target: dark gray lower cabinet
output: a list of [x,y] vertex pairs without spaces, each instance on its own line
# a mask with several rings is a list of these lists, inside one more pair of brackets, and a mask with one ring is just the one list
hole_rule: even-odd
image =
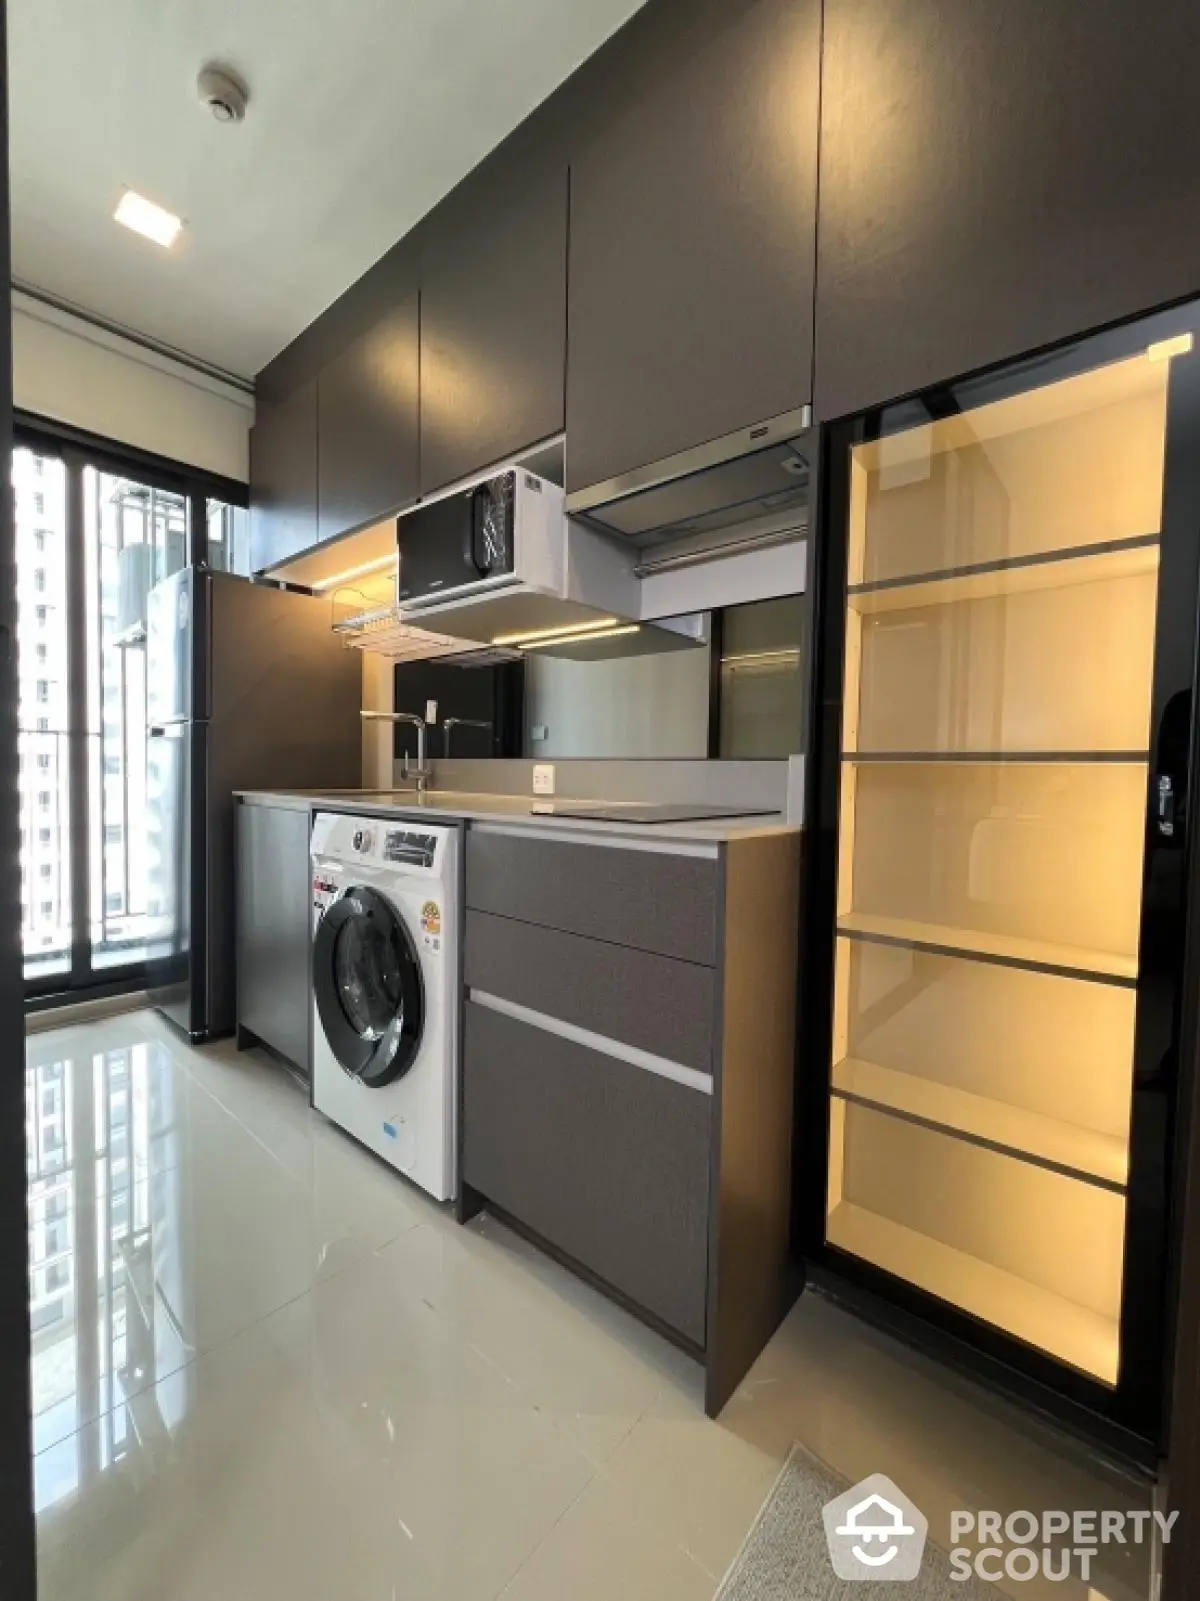
[[717,949],[717,875],[712,861],[697,857],[550,840],[524,831],[469,829],[466,846],[467,906],[537,925],[713,966]]
[[508,1212],[699,1347],[705,1339],[711,1096],[485,1007],[467,1003],[465,1024],[463,1156],[469,1182]]
[[494,826],[469,829],[466,854],[465,1011],[462,1075],[462,1217],[488,1202],[692,1350],[706,1362],[706,1408],[719,1413],[773,1333],[795,1293],[789,1254],[800,836],[781,830],[683,850],[549,839]]
[[309,858],[310,811],[246,803],[237,806],[237,1019],[239,1042],[248,1034],[272,1048],[307,1074],[309,1070],[311,884]]
[[464,978],[469,988],[504,997],[522,1006],[706,1074],[711,1072],[716,1009],[716,976],[713,968],[603,941],[585,938],[473,910],[467,912],[464,946]]

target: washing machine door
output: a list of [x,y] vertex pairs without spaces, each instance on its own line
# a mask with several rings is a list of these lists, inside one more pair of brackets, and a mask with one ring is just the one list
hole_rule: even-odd
[[328,1044],[345,1072],[371,1089],[395,1082],[410,1069],[419,1049],[425,1023],[425,999],[418,952],[398,910],[383,896],[368,886],[351,886],[329,907],[318,926],[313,949],[313,984],[318,1013]]

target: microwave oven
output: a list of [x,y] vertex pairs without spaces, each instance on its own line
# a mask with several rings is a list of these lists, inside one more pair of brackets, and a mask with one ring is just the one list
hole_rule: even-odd
[[418,505],[397,517],[399,566],[397,602],[406,611],[515,586],[556,594],[564,590],[567,540],[564,490],[521,467],[508,467],[481,481]]

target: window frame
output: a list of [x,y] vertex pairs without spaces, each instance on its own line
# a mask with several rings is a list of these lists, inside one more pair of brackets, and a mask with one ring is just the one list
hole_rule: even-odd
[[[68,780],[72,794],[82,796],[82,804],[71,806],[67,858],[69,865],[71,950],[68,970],[25,980],[26,1007],[36,1006],[143,987],[148,973],[144,959],[98,967],[92,962],[90,901],[92,847],[86,739],[88,692],[86,653],[87,611],[83,482],[86,469],[132,478],[152,488],[184,496],[187,507],[186,566],[209,567],[207,508],[211,499],[248,510],[249,484],[149,452],[34,413],[14,410],[12,448],[33,450],[36,459],[53,458],[63,463],[66,471],[66,514],[63,559],[66,564],[66,605],[63,620],[68,636],[68,668],[63,715],[65,729],[79,731],[68,739]],[[52,608],[39,600],[35,606],[35,626],[48,627]],[[50,809],[33,790],[30,809],[43,815]]]

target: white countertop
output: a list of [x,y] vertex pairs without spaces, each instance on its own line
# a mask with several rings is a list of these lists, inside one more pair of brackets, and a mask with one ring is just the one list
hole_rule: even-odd
[[[477,794],[433,790],[420,797],[413,791],[300,790],[296,791],[243,791],[236,794],[245,803],[305,810],[328,809],[374,815],[439,817],[474,822],[495,822],[577,834],[610,834],[653,841],[687,841],[714,844],[739,838],[799,832],[799,827],[787,823],[781,812],[652,824],[634,821],[628,823],[532,812],[535,798],[527,795]],[[585,804],[581,799],[561,797],[564,804]],[[618,806],[623,803],[596,800],[597,806]]]

